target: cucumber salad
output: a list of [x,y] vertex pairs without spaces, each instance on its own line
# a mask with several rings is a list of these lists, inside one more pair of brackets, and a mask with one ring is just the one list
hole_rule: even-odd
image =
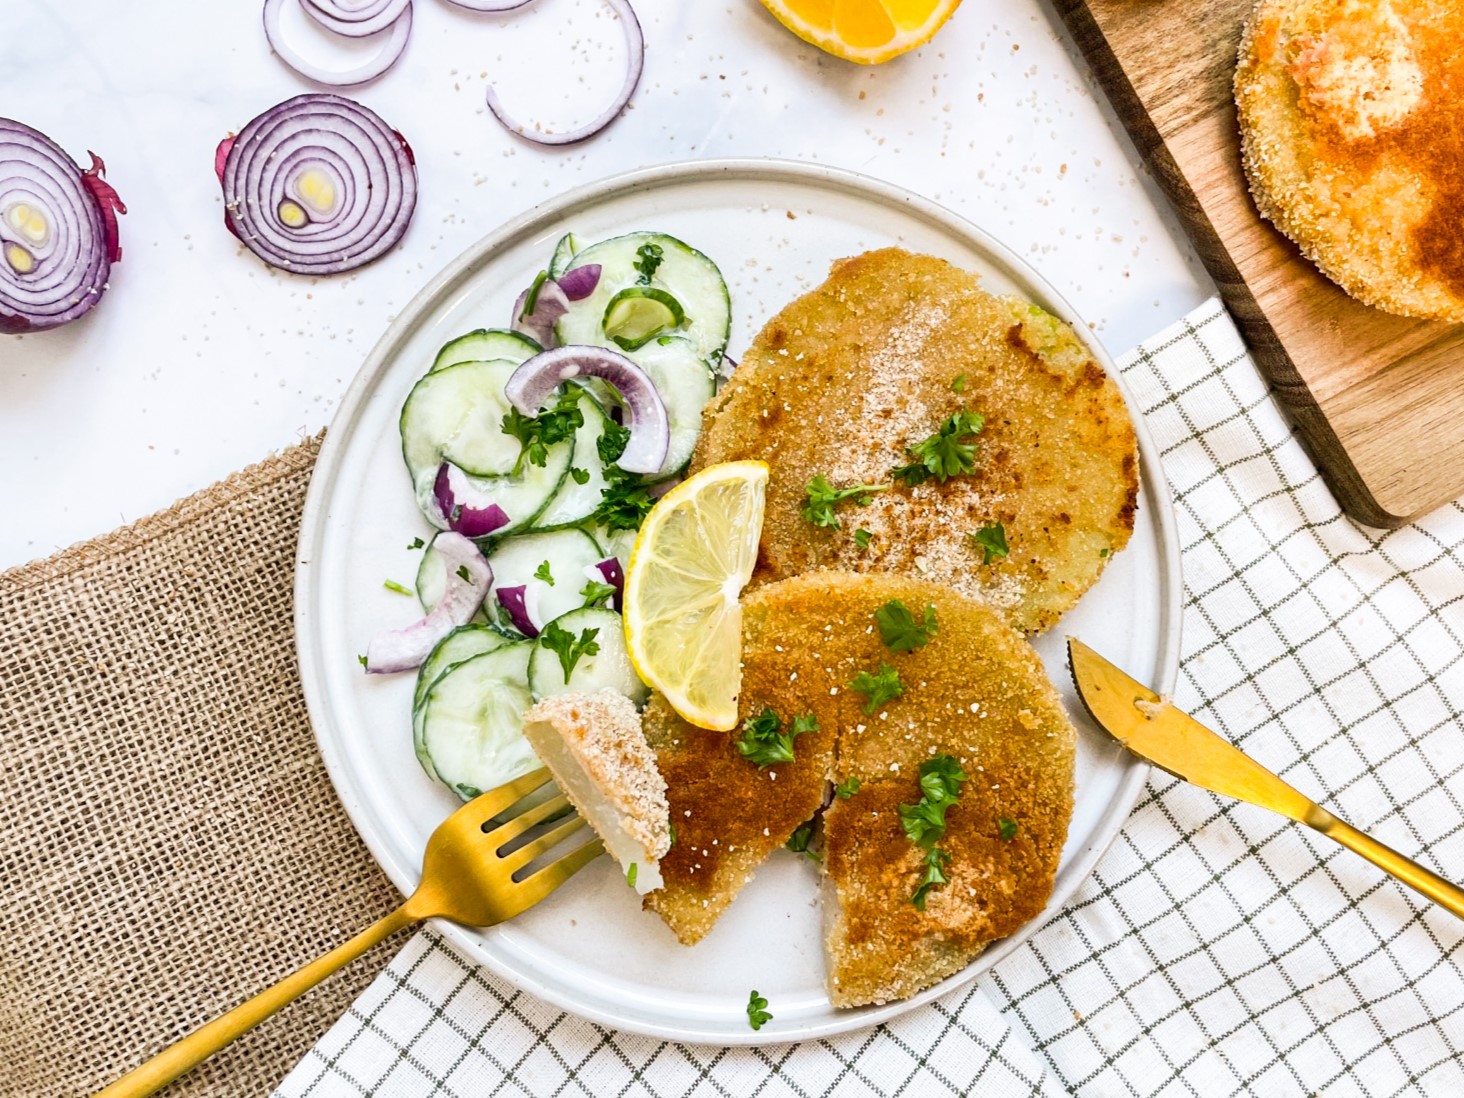
[[716,265],[702,253],[665,233],[636,232],[585,247],[570,233],[559,240],[548,265],[514,302],[510,327],[472,331],[445,344],[404,402],[400,419],[402,454],[419,507],[435,533],[416,539],[424,549],[414,585],[426,616],[412,625],[373,637],[363,660],[368,673],[418,672],[411,721],[416,754],[426,772],[467,800],[540,765],[522,732],[522,715],[534,701],[549,695],[615,689],[640,706],[649,694],[627,656],[620,614],[624,569],[637,531],[656,498],[678,480],[698,440],[703,406],[716,394],[731,323],[727,287]]

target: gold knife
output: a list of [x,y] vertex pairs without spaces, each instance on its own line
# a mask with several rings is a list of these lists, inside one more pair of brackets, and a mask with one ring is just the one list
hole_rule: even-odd
[[1131,751],[1169,773],[1202,788],[1270,810],[1308,826],[1356,852],[1419,893],[1464,919],[1464,890],[1354,828],[1310,800],[1222,738],[1132,678],[1080,641],[1070,637],[1068,643],[1071,672],[1080,697],[1095,722]]

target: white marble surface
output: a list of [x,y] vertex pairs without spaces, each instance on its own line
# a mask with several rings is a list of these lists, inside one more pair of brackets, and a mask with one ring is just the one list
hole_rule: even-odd
[[0,336],[0,567],[35,558],[148,513],[327,424],[347,383],[386,324],[436,269],[505,219],[574,185],[642,165],[702,157],[765,155],[817,160],[896,182],[950,206],[1027,256],[1068,298],[1115,354],[1188,311],[1213,290],[1050,9],[1037,0],[969,0],[929,47],[871,70],[828,58],[790,36],[753,0],[637,0],[648,43],[646,74],[630,110],[603,135],[577,148],[544,151],[504,133],[482,109],[486,73],[494,76],[509,107],[568,123],[613,89],[621,36],[600,0],[540,0],[517,14],[479,17],[437,0],[416,0],[416,24],[404,60],[377,82],[349,92],[406,134],[416,150],[422,191],[415,219],[400,249],[363,271],[324,280],[278,274],[245,253],[225,230],[211,159],[218,139],[277,101],[313,88],[273,58],[263,38],[257,0],[204,3],[181,0],[3,0],[5,32],[0,38],[0,112],[43,130],[78,157],[95,148],[130,210],[121,225],[124,258],[100,307],[70,328],[24,337]]

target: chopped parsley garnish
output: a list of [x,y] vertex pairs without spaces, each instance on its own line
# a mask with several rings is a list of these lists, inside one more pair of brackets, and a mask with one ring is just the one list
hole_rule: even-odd
[[782,723],[776,712],[770,708],[765,708],[762,713],[744,722],[742,735],[737,744],[738,752],[761,769],[776,763],[794,761],[794,739],[799,735],[816,730],[819,726],[816,717],[811,714],[795,716],[787,732],[782,731]]
[[632,434],[629,429],[613,422],[607,422],[597,443],[598,454],[603,464],[608,466],[614,464],[622,454]]
[[663,249],[657,244],[648,242],[640,246],[637,250],[637,258],[633,263],[634,269],[639,272],[638,283],[643,284],[649,284],[656,271],[663,261],[664,256]]
[[386,589],[402,595],[411,596],[415,594],[411,589],[395,581],[389,579],[382,582]]
[[586,469],[575,467],[571,467],[569,471],[570,475],[574,482],[580,485],[586,484],[590,478],[590,472]]
[[628,868],[626,874],[626,882],[629,887],[634,888],[636,884],[638,873],[638,863],[632,862]]
[[768,999],[761,997],[754,988],[750,994],[746,1010],[750,1025],[753,1030],[759,1030],[767,1022],[773,1019],[773,1015],[767,1011]]
[[872,485],[858,484],[842,489],[835,488],[823,474],[818,474],[806,486],[808,501],[802,511],[803,518],[814,526],[838,528],[841,524],[833,509],[840,503],[851,499],[861,506],[869,503],[871,494],[888,490],[890,485]]
[[408,546],[408,550],[413,550],[423,548],[425,544],[421,537],[416,537]]
[[835,786],[834,792],[836,797],[847,800],[859,791],[861,784],[860,779],[855,776],[851,776],[843,782],[839,783]]
[[855,530],[854,537],[855,543],[858,549],[867,550],[871,545],[873,538],[873,534],[867,529],[861,528]]
[[900,599],[892,599],[874,612],[874,618],[884,644],[895,652],[908,652],[925,646],[939,631],[934,604],[926,604],[922,621],[917,620]]
[[623,470],[615,463],[623,452],[630,438],[629,429],[608,421],[597,443],[597,449],[604,468],[605,487],[599,504],[591,517],[611,531],[637,530],[655,503],[641,478]]
[[525,461],[541,467],[546,467],[549,447],[572,438],[576,430],[584,424],[584,417],[579,402],[580,390],[566,389],[558,398],[553,406],[534,416],[525,416],[513,407],[502,417],[501,426],[502,432],[517,439],[522,447],[511,473],[515,476],[520,475]]
[[555,581],[550,570],[550,562],[546,559],[537,567],[534,573],[534,578],[545,582],[551,587],[555,585]]
[[586,607],[604,606],[616,594],[616,588],[611,584],[590,580],[580,592]]
[[1098,554],[1100,558],[1105,558],[1109,556],[1111,551],[1108,547],[1105,547],[1100,549]]
[[968,373],[962,372],[953,380],[950,386],[951,390],[956,393],[963,393],[966,389]]
[[574,667],[582,656],[595,656],[600,649],[596,639],[600,628],[586,628],[575,638],[574,634],[551,621],[540,634],[539,643],[557,654],[564,676],[564,684],[568,684]]
[[471,582],[471,576],[466,565],[460,565],[456,571],[456,575],[465,582]]
[[998,822],[998,829],[999,837],[1004,841],[1011,841],[1017,834],[1019,829],[1018,825],[1014,820],[1007,818],[1000,818]]
[[979,548],[983,554],[983,564],[990,564],[993,560],[1006,559],[1009,554],[1009,548],[1004,527],[1001,523],[987,524],[974,533],[969,535],[975,547]]
[[907,451],[915,460],[909,464],[894,468],[892,476],[910,486],[918,485],[932,477],[941,483],[956,475],[968,474],[974,471],[976,446],[974,440],[984,427],[984,416],[962,409],[954,414],[941,425],[936,434],[907,447]]
[[668,821],[669,837],[670,845],[675,846],[677,839],[677,834],[674,821]]
[[932,848],[924,857],[925,872],[918,887],[911,898],[916,910],[925,911],[927,892],[933,887],[949,883],[944,871],[950,863],[950,856],[937,848]]
[[364,655],[358,655],[358,661],[362,667],[367,667],[368,665],[367,657]]
[[863,707],[865,714],[870,715],[887,702],[903,694],[905,690],[898,673],[892,666],[882,661],[876,674],[863,670],[847,684],[853,690],[865,694],[868,699]]
[[812,820],[795,829],[785,843],[785,848],[792,852],[801,854],[813,861],[817,862],[821,861],[819,854],[808,849],[816,827]]

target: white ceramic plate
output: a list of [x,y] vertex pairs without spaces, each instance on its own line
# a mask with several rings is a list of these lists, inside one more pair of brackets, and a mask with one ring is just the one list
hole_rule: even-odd
[[[305,507],[297,564],[296,621],[302,680],[320,747],[341,800],[373,854],[403,893],[414,889],[427,836],[460,802],[423,774],[412,753],[409,712],[413,675],[367,677],[356,660],[375,631],[411,621],[417,605],[382,588],[384,579],[411,584],[419,554],[407,550],[413,536],[427,534],[400,457],[397,419],[403,399],[442,343],[472,328],[503,325],[516,295],[546,263],[555,240],[566,230],[589,242],[640,228],[668,232],[701,249],[720,265],[730,287],[734,318],[730,350],[736,356],[770,314],[825,278],[831,260],[890,244],[938,255],[982,275],[989,291],[1021,293],[1082,329],[1081,321],[1051,287],[1008,250],[971,224],[916,195],[854,174],[796,163],[751,160],[702,162],[642,170],[583,188],[536,208],[477,244],[433,280],[392,323],[354,381],[326,438]],[[1062,635],[1079,634],[1131,673],[1167,692],[1175,681],[1179,648],[1180,574],[1172,511],[1153,445],[1139,421],[1142,491],[1135,536],[1077,608],[1036,644],[1080,729],[1075,810],[1051,901],[1041,918],[987,950],[968,969],[911,1000],[876,1008],[836,1012],[825,995],[816,868],[802,857],[778,851],[700,945],[682,948],[656,917],[643,913],[616,866],[602,858],[537,908],[505,925],[485,931],[441,927],[466,953],[526,991],[610,1027],[690,1042],[721,1044],[773,1043],[837,1033],[882,1021],[969,981],[1016,948],[1073,893],[1122,826],[1148,771],[1100,731],[1086,726],[1065,668]],[[768,998],[776,1020],[754,1034],[746,1022],[745,1005],[752,987]]]

